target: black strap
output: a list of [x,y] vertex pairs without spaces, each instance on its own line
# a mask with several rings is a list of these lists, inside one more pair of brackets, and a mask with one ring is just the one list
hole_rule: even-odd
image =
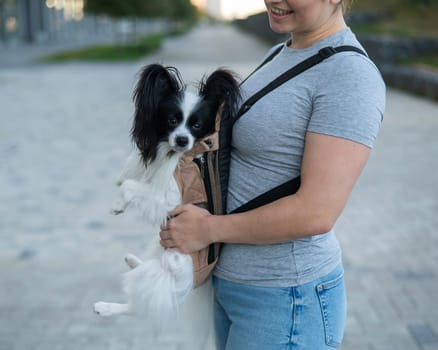
[[240,213],[254,209],[266,204],[270,203],[283,197],[294,194],[298,191],[301,183],[301,177],[299,176],[267,191],[246,203],[229,213],[230,214]]
[[[366,56],[366,53],[354,46],[340,46],[338,47],[324,47],[316,54],[299,63],[282,74],[256,93],[243,103],[234,120],[235,122],[244,114],[259,100],[264,96],[287,81],[335,54],[340,52],[353,51]],[[282,47],[280,45],[280,49],[275,50],[256,70],[274,58],[275,55],[278,54]]]
[[266,59],[249,74],[240,84],[242,84],[257,71],[263,66],[270,61],[282,50],[283,46],[284,45],[279,45]]
[[[316,54],[301,62],[284,73],[260,90],[246,101],[241,107],[234,121],[235,122],[244,114],[260,99],[268,93],[292,78],[335,54],[340,52],[351,51],[367,56],[365,52],[358,48],[353,46],[340,46],[338,47],[324,47]],[[301,177],[298,176],[260,195],[234,210],[229,214],[239,213],[251,210],[297,192],[301,183]],[[273,59],[281,50],[283,46],[279,46],[271,55],[262,62],[251,75],[265,64]]]

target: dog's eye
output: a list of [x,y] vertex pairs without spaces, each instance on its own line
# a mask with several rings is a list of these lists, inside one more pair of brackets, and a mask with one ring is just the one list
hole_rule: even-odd
[[196,123],[192,125],[192,128],[196,130],[199,130],[201,128],[201,124],[200,123]]
[[173,127],[176,126],[177,126],[178,122],[177,118],[173,116],[170,116],[168,120],[168,124]]

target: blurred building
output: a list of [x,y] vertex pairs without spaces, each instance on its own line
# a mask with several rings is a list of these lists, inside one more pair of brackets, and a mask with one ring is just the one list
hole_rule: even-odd
[[83,0],[0,0],[0,41],[5,42],[42,42],[50,40],[63,26],[64,22],[72,20],[80,20],[83,15]]

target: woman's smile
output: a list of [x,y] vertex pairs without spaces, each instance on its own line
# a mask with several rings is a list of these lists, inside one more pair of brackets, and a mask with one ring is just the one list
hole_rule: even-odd
[[288,16],[294,12],[293,10],[286,10],[278,8],[272,7],[270,9],[271,16],[275,18],[280,19],[284,18]]

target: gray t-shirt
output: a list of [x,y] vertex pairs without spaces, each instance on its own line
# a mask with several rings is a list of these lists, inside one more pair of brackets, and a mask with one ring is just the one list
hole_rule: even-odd
[[[343,52],[334,55],[275,89],[256,103],[251,109],[236,122],[233,129],[232,151],[228,195],[228,212],[270,189],[299,175],[301,166],[306,132],[309,131],[348,139],[372,147],[381,123],[385,107],[385,85],[378,70],[369,58],[354,52]],[[328,273],[341,262],[341,249],[333,231],[323,234],[279,244],[262,245],[224,244],[215,273],[219,277],[233,281],[263,286],[284,287],[307,283]],[[247,99],[286,70],[316,53],[325,46],[351,45],[363,49],[353,33],[347,28],[305,49],[293,49],[284,44],[279,54],[248,79],[242,86],[243,101]]]

